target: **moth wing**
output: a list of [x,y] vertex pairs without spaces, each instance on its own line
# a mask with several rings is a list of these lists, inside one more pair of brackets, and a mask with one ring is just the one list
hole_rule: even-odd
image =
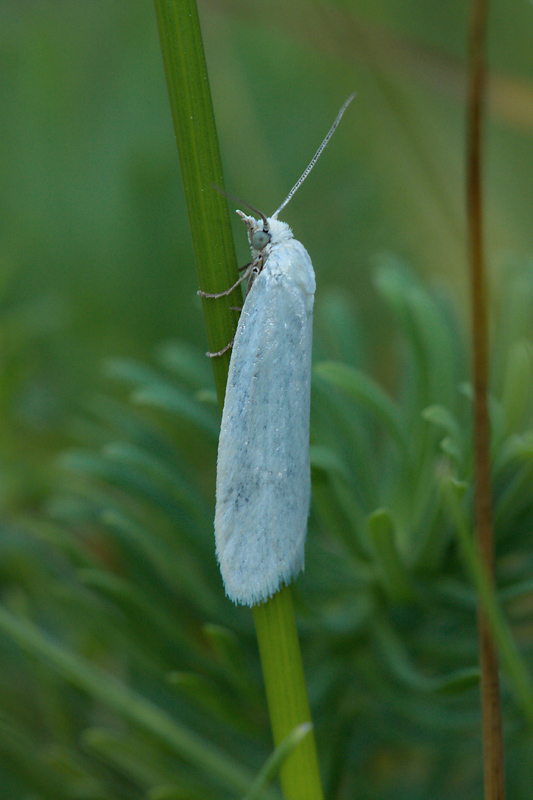
[[271,254],[245,301],[233,346],[218,451],[215,529],[217,554],[227,594],[235,602],[250,605],[265,601],[284,583],[289,581],[303,568],[305,543],[310,497],[309,434],[310,385],[314,275],[310,259],[303,246],[293,240],[293,246]]

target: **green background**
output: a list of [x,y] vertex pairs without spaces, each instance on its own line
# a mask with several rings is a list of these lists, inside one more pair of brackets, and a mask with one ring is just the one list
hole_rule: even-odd
[[[101,368],[105,359],[132,358],[153,365],[168,340],[190,344],[189,390],[213,389],[205,333],[153,6],[148,2],[10,2],[0,1],[0,495],[2,519],[0,574],[4,606],[27,617],[68,649],[118,679],[256,772],[271,748],[250,612],[225,601],[213,553],[212,528],[217,414],[208,404],[187,409],[194,425],[155,415],[160,439],[141,414],[107,400],[121,367]],[[453,319],[443,295],[453,304],[464,339],[469,329],[464,187],[467,2],[232,2],[202,3],[200,11],[227,191],[271,214],[305,168],[349,93],[358,93],[319,163],[283,215],[312,257],[317,277],[315,356],[355,364],[411,406],[412,419],[421,419],[408,384],[420,363],[408,356],[383,295],[403,294],[435,318],[435,353],[453,351],[453,337],[440,341],[441,318]],[[475,599],[452,548],[431,554],[421,607],[367,585],[350,560],[358,541],[318,475],[313,486],[317,512],[331,505],[329,525],[316,513],[298,610],[318,739],[331,798],[351,798],[354,785],[363,800],[473,797],[481,781],[477,687],[469,684],[447,704],[431,681],[476,664]],[[5,798],[173,798],[180,795],[154,791],[184,766],[78,678],[66,682],[51,675],[39,644],[28,661],[2,634],[0,745],[6,758],[0,773]],[[499,389],[521,298],[521,336],[530,335],[533,181],[533,4],[491,3],[488,43],[490,92],[484,137],[485,234],[494,313],[511,298],[492,330]],[[98,497],[58,468],[57,456],[73,444],[109,445],[111,421],[125,440],[173,462],[172,491],[179,496],[183,477],[185,502],[154,490],[150,508],[127,469],[112,474]],[[316,392],[314,443],[333,447],[315,454],[327,474],[346,464],[354,471],[388,449],[373,416]],[[509,502],[498,523],[506,542],[502,571],[508,586],[531,574],[530,509]],[[530,731],[504,689],[509,767],[515,797],[528,800],[531,783]],[[437,364],[425,403],[457,404],[455,376],[465,379],[463,344],[444,365]],[[104,502],[143,522],[139,540],[110,532],[95,512]],[[388,252],[411,266],[416,279],[376,287],[376,264]],[[519,352],[514,369],[517,390],[506,403],[531,410],[531,395]],[[190,797],[226,798],[225,790],[205,792],[199,772],[184,770]],[[416,503],[400,480],[395,515],[410,521]],[[178,669],[203,679],[179,690],[168,689],[168,672]],[[519,647],[530,649],[529,590],[525,591]],[[249,259],[245,233],[235,214],[234,228],[239,264]],[[380,505],[380,459],[367,467],[376,505]],[[464,400],[458,417],[468,466],[468,409]],[[210,622],[237,631],[238,645],[204,628]],[[130,467],[138,453],[114,447],[106,455]],[[144,387],[154,376],[123,370],[124,383]],[[352,510],[366,489],[356,482],[341,511]],[[434,305],[414,287],[417,279],[440,298]],[[352,450],[368,433],[375,450]],[[505,471],[497,487],[502,498],[512,482]],[[383,483],[403,464],[390,458]],[[532,497],[529,472],[521,485],[526,499]],[[435,572],[444,594],[431,596]],[[463,610],[444,606],[445,591]],[[101,479],[101,463],[83,463]],[[412,670],[400,643],[424,675]],[[373,624],[387,623],[372,640]]]

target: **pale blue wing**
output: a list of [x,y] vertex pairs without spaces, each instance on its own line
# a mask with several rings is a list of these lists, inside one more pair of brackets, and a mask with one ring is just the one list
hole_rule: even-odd
[[233,347],[219,444],[215,528],[217,553],[227,593],[235,602],[252,605],[265,600],[302,569],[310,497],[309,433],[310,384],[314,275],[308,254],[300,243],[292,240],[271,253],[244,304]]

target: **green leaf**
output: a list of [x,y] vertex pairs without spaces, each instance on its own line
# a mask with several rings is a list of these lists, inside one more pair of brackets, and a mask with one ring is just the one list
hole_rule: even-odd
[[322,362],[314,367],[315,374],[333,385],[364,406],[385,428],[403,452],[407,450],[406,434],[400,410],[378,385],[373,382],[367,375],[352,367],[334,362]]
[[136,385],[140,385],[149,384],[160,380],[160,376],[156,370],[142,362],[136,361],[132,359],[109,359],[104,362],[104,372],[106,376],[113,379],[127,384]]
[[244,800],[256,800],[261,797],[261,794],[277,774],[282,764],[293,751],[312,730],[312,723],[303,723],[292,730],[276,748],[259,773],[254,783],[243,799]]
[[380,262],[375,281],[377,287],[395,311],[410,345],[417,370],[418,394],[418,406],[437,402],[447,404],[453,400],[459,373],[458,357],[461,352],[450,324],[436,300],[415,279],[408,268],[393,254],[380,256]]
[[519,341],[513,343],[509,349],[506,365],[501,402],[506,416],[508,433],[517,432],[522,424],[526,410],[531,401],[533,385],[533,347],[530,342]]
[[425,408],[422,412],[422,417],[430,423],[443,429],[454,443],[458,449],[462,443],[462,435],[460,426],[455,416],[448,408],[441,405],[433,405]]
[[232,759],[175,720],[165,711],[116,679],[60,646],[25,619],[13,615],[0,605],[0,629],[15,642],[35,658],[42,659],[64,679],[103,704],[147,734],[151,735],[171,750],[178,758],[182,758],[213,780],[219,780],[229,791],[245,793],[252,782],[250,773]]
[[315,320],[316,333],[315,337],[318,360],[331,360],[349,364],[354,366],[363,359],[363,344],[364,338],[358,324],[358,320],[353,307],[353,302],[344,289],[326,287],[321,293],[316,305]]
[[318,470],[335,475],[347,481],[350,481],[350,473],[340,457],[333,449],[325,446],[315,445],[310,447],[310,459],[312,468]]
[[158,347],[156,353],[159,363],[173,373],[188,386],[192,389],[202,389],[208,386],[212,386],[212,370],[210,361],[200,349],[188,343],[181,341],[165,342]]
[[414,599],[414,593],[409,575],[397,549],[395,538],[394,524],[388,509],[378,509],[371,514],[367,521],[368,536],[375,562],[384,587],[392,600],[398,603],[408,602]]
[[[67,470],[80,473],[101,482],[104,487],[112,484],[125,490],[132,495],[137,494],[154,503],[175,519],[180,521],[185,527],[189,526],[191,521],[189,516],[168,487],[163,488],[160,483],[128,464],[115,463],[102,456],[82,451],[70,451],[65,453],[58,459],[60,467]],[[104,500],[103,507],[107,505]]]
[[206,513],[205,502],[198,492],[195,486],[185,479],[175,466],[163,460],[156,455],[135,445],[124,442],[112,442],[103,447],[103,454],[112,461],[127,467],[132,467],[158,484],[163,491],[168,491],[182,507],[187,509],[202,524],[211,524],[211,515]]
[[480,672],[478,667],[471,667],[457,670],[442,676],[427,676],[415,666],[403,644],[401,639],[383,619],[374,627],[374,635],[382,653],[389,667],[397,680],[414,691],[430,694],[449,695],[459,694],[478,684],[480,679]]
[[146,386],[134,392],[132,396],[132,401],[139,404],[160,408],[175,414],[184,421],[191,423],[201,430],[208,434],[211,439],[216,440],[219,432],[219,423],[210,408],[203,406],[176,387],[158,382]]

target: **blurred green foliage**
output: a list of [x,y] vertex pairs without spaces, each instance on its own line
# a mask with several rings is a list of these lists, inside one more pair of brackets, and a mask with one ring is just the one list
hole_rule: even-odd
[[[108,362],[109,391],[89,397],[70,429],[78,442],[57,460],[56,489],[39,515],[6,524],[2,539],[1,576],[4,604],[0,609],[1,746],[5,754],[0,776],[11,796],[133,798],[240,796],[269,754],[268,725],[251,614],[226,602],[213,553],[212,522],[217,410],[208,363],[200,349],[176,342],[158,347],[153,367],[133,359]],[[463,484],[461,500],[467,526],[472,484],[465,346],[453,306],[445,294],[427,292],[404,264],[388,256],[376,269],[376,286],[395,322],[392,343],[401,361],[401,378],[394,396],[386,392],[359,366],[365,359],[353,304],[344,293],[329,292],[317,304],[317,348],[312,407],[313,499],[305,573],[295,584],[303,649],[327,795],[336,798],[469,798],[481,792],[475,591],[454,536],[454,526],[443,488],[449,477]],[[505,662],[504,704],[510,792],[518,800],[530,796],[532,690],[527,679],[518,686],[511,675],[526,670],[531,651],[532,408],[533,358],[531,323],[524,313],[533,287],[533,274],[525,269],[514,278],[515,320],[523,319],[523,334],[495,361],[506,365],[493,401],[497,575],[501,601],[520,647]]]
[[[25,6],[0,4],[1,101],[0,154],[0,474],[1,487],[0,792],[7,799],[237,797],[271,752],[251,615],[224,600],[211,540],[217,416],[202,324],[153,9],[149,4],[38,2]],[[467,510],[471,481],[463,187],[463,70],[466,6],[460,2],[257,3],[233,1],[200,7],[228,189],[270,213],[303,170],[345,96],[357,90],[353,110],[286,216],[312,255],[318,279],[312,433],[313,499],[306,572],[296,585],[306,668],[328,798],[436,800],[479,796],[481,779],[474,591],[467,580],[440,488],[448,474],[465,483]],[[489,48],[493,70],[486,154],[487,246],[494,290],[493,409],[498,586],[525,660],[531,658],[532,386],[532,163],[531,4],[493,2]],[[532,751],[524,699],[504,683],[509,797],[530,798]],[[240,260],[247,259],[245,237],[237,226]],[[399,253],[424,280],[399,260],[381,252]]]

